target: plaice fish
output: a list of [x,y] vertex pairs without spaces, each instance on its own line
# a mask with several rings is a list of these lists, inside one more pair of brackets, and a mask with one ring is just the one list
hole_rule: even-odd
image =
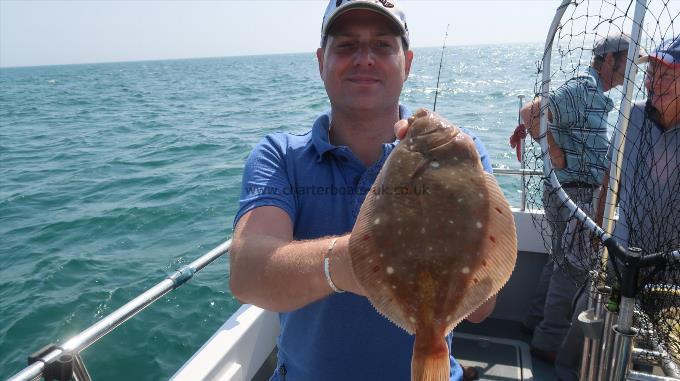
[[479,155],[471,138],[436,114],[421,109],[410,118],[408,134],[394,149],[378,176],[361,209],[350,239],[350,256],[355,277],[376,309],[397,325],[415,336],[412,361],[412,381],[430,381],[449,380],[450,369],[448,347],[444,338],[457,324],[502,288],[513,272],[517,251],[516,232],[511,210],[494,177],[484,172]]

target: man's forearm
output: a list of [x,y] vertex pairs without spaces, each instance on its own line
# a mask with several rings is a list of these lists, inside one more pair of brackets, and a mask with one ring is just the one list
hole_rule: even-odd
[[[524,105],[520,111],[520,114],[529,135],[536,141],[541,137],[540,130],[540,98],[537,98],[532,101]],[[553,136],[552,132],[548,129],[546,136],[549,149],[549,154],[554,168],[564,168],[566,165],[566,161],[564,153],[557,143]],[[548,109],[548,121],[552,121],[552,114]]]
[[523,122],[528,132],[532,139],[537,140],[539,136],[540,109],[540,99],[538,98],[533,101],[529,102],[522,107],[520,111],[520,115]]
[[[540,131],[540,127],[541,107],[540,98],[537,98],[532,101],[524,105],[520,111],[520,115],[530,136],[537,141],[541,136]],[[548,121],[552,120],[552,115],[548,110]],[[550,139],[550,131],[548,131],[548,136]]]
[[553,167],[557,169],[566,168],[566,160],[564,152],[559,146],[555,140],[551,132],[549,130],[547,135],[549,148],[549,153]]
[[[242,301],[273,311],[290,311],[304,306],[327,296],[332,292],[325,277],[324,270],[324,259],[331,241],[327,238],[308,241],[298,241],[288,242],[275,238],[264,236],[253,236],[245,238],[234,238],[231,259],[231,275],[230,284],[234,295]],[[346,274],[350,266],[346,255],[348,236],[338,238],[330,259],[330,267],[332,278],[338,287],[352,288],[353,274]]]

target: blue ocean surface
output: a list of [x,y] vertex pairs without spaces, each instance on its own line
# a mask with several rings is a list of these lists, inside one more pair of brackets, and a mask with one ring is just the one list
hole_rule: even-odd
[[[316,116],[330,107],[313,53],[301,54],[0,69],[0,355],[0,377],[5,379],[25,367],[27,355],[47,344],[63,342],[164,278],[169,273],[229,238],[239,195],[243,163],[252,147],[266,134],[279,131],[302,132],[309,130]],[[169,378],[240,305],[230,293],[228,260],[225,256],[209,266],[186,285],[169,294],[84,351],[82,356],[95,380],[156,380]],[[446,47],[436,110],[454,123],[472,130],[485,144],[494,168],[519,168],[507,140],[517,123],[518,95],[533,96],[541,44]],[[416,49],[412,72],[403,92],[402,102],[412,109],[433,106],[441,48]],[[500,184],[513,206],[519,206],[520,177],[498,176]]]

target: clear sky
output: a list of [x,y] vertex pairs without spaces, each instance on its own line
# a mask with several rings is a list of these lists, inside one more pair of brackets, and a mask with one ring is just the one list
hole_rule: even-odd
[[[72,0],[62,1],[0,0],[0,67],[19,66],[225,56],[299,52],[313,52],[318,46],[322,14],[327,4],[327,0],[169,1],[86,1]],[[536,42],[544,40],[559,0],[461,0],[451,1],[401,0],[400,4],[405,8],[413,47],[442,46],[446,24],[450,25],[448,45],[468,45],[489,43]]]

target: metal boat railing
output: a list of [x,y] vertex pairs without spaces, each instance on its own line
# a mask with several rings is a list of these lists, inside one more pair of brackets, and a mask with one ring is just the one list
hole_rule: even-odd
[[[86,381],[91,379],[82,359],[80,353],[101,338],[126,321],[169,292],[183,285],[198,272],[218,258],[229,251],[231,243],[231,238],[189,264],[178,269],[160,282],[66,342],[61,345],[54,345],[43,348],[29,358],[29,366],[13,376],[7,381],[20,381],[37,380],[41,378]],[[543,172],[524,169],[494,169],[494,175],[521,175],[523,180],[525,176],[543,176]],[[668,378],[647,375],[636,372],[629,372],[628,380],[668,380]],[[522,198],[521,211],[526,211],[526,183],[522,180]]]
[[46,373],[52,375],[57,379],[69,379],[73,378],[79,381],[88,381],[90,378],[80,357],[79,353],[124,322],[169,292],[181,286],[206,266],[227,252],[231,244],[231,239],[223,243],[189,264],[182,267],[157,284],[85,330],[61,345],[47,347],[32,356],[32,363],[7,381],[24,381],[40,379]]
[[[522,180],[521,193],[521,200],[520,209],[523,213],[526,209],[526,201],[527,199],[526,194],[527,192],[526,187],[525,176],[543,176],[543,172],[535,170],[530,170],[523,168],[519,169],[493,169],[494,175],[520,175]],[[524,166],[524,162],[522,162],[522,166]]]

